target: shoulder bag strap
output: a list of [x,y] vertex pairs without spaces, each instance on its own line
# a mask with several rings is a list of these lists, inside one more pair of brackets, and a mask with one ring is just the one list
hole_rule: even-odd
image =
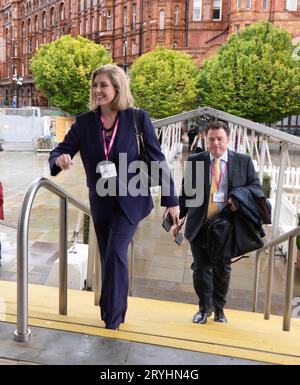
[[141,153],[146,151],[145,146],[143,135],[143,133],[140,127],[140,116],[141,116],[139,108],[133,108],[133,114],[134,126],[137,142],[138,152],[139,156]]

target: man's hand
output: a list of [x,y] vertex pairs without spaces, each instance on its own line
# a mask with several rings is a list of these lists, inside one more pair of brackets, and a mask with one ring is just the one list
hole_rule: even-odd
[[230,209],[232,212],[236,212],[238,209],[235,204],[231,197],[229,197],[228,202]]
[[179,224],[173,228],[173,236],[176,237],[179,232],[180,232],[183,225],[185,221],[185,217],[181,219],[179,219]]
[[55,164],[63,170],[69,170],[70,168],[73,164],[73,162],[70,155],[68,154],[63,154],[56,158],[55,163]]
[[169,213],[170,213],[172,220],[173,226],[176,225],[176,227],[179,223],[179,206],[174,206],[172,207],[167,207],[163,215],[163,221],[166,218]]

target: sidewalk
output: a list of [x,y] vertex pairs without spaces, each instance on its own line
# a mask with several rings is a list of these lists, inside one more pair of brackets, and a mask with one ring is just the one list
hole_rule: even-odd
[[[149,216],[139,225],[135,238],[135,275],[133,295],[136,296],[195,304],[197,310],[197,299],[192,286],[192,276],[190,268],[192,258],[187,240],[180,247],[175,244],[170,234],[166,233],[161,225],[163,209],[159,207],[159,198],[155,197],[155,208]],[[25,191],[35,178],[43,176],[51,179],[71,193],[87,203],[87,191],[84,174],[79,156],[74,157],[75,165],[69,172],[63,172],[55,178],[49,176],[48,161],[48,154],[24,153],[13,153],[0,151],[0,172],[5,194],[5,219],[9,222],[17,223],[20,207]],[[53,263],[58,256],[58,198],[46,190],[40,190],[36,197],[31,216],[29,236],[30,243],[29,272],[29,283],[44,284],[47,278]],[[252,295],[254,271],[254,257],[234,263],[227,303],[228,308],[248,310],[252,309]],[[2,265],[0,269],[0,280],[16,280],[15,237],[15,231],[1,226],[0,231],[3,252]],[[278,257],[275,264],[272,313],[277,314],[282,314],[282,295],[284,291],[285,271],[286,267],[284,258]],[[76,225],[78,211],[70,205],[69,210],[69,240]],[[262,260],[259,290],[263,289],[266,276],[267,264]],[[294,296],[300,296],[300,280],[298,274]],[[258,310],[263,311],[263,295],[259,295]],[[178,159],[173,167],[182,167],[182,159]],[[176,184],[179,192],[180,180],[175,180]],[[278,159],[274,155],[274,162]]]

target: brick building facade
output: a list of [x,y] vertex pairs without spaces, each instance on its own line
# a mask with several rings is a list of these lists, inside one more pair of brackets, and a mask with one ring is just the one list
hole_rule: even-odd
[[115,62],[127,69],[138,56],[153,49],[158,45],[162,45],[190,53],[199,63],[217,51],[218,47],[224,43],[230,34],[235,33],[260,19],[270,20],[275,24],[288,30],[295,40],[300,38],[300,0],[131,0],[127,1],[121,0],[0,0],[0,105],[16,105],[16,98],[19,106],[46,105],[47,102],[35,89],[29,67],[30,58],[41,44],[50,42],[68,33],[74,36],[79,34],[103,45],[112,55]]

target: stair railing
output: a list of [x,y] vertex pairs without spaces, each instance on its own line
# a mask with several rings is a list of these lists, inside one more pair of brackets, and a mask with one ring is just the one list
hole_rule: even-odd
[[285,293],[283,321],[283,331],[290,331],[291,317],[291,307],[293,291],[294,279],[295,248],[296,237],[300,235],[300,225],[290,231],[265,244],[262,248],[256,251],[255,271],[253,297],[253,312],[257,312],[258,285],[259,281],[260,259],[262,253],[265,252],[268,256],[268,264],[267,285],[265,293],[264,313],[264,317],[267,321],[270,317],[272,289],[274,266],[275,262],[274,247],[288,240],[288,250],[287,259],[286,276]]

